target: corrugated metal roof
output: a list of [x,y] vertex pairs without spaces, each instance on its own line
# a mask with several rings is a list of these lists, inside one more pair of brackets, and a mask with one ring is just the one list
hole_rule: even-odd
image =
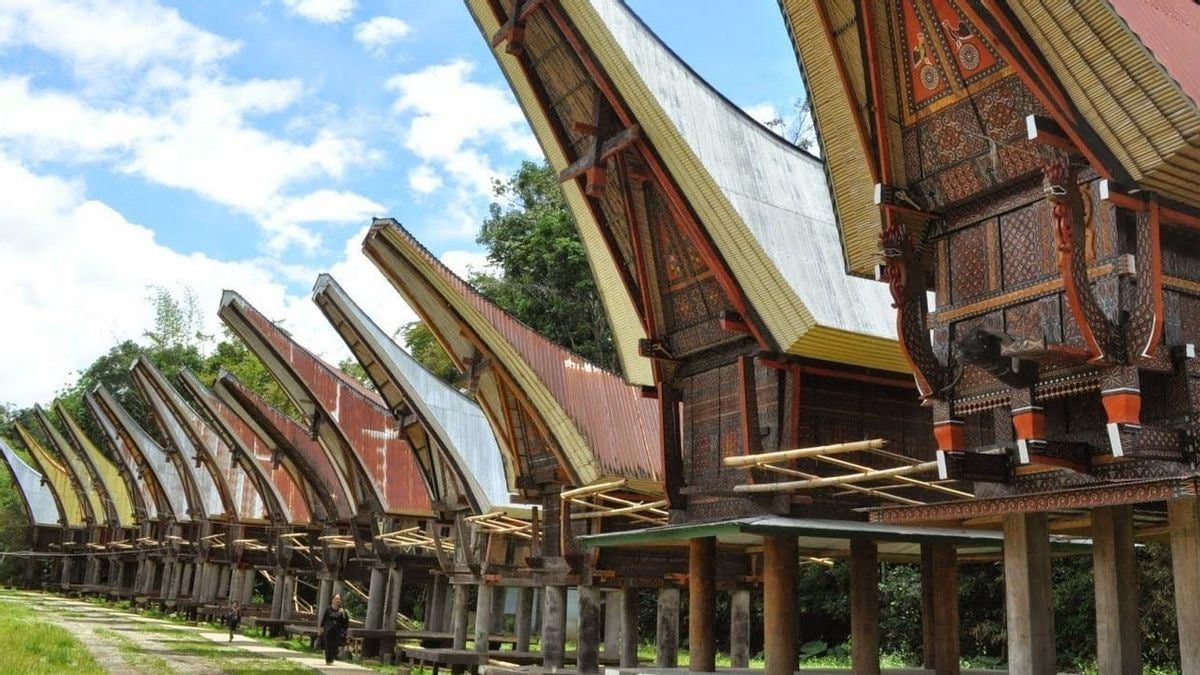
[[189,505],[200,519],[220,518],[226,515],[233,518],[237,516],[236,506],[226,487],[215,478],[208,468],[208,463],[199,453],[204,451],[193,446],[182,424],[172,412],[165,394],[159,387],[146,363],[138,361],[131,370],[131,377],[148,405],[153,420],[160,430],[168,445],[164,449],[176,467],[189,495]]
[[[376,395],[299,345],[288,335],[235,293],[226,291],[222,298],[220,315],[264,362],[281,384],[290,379],[292,386],[283,385],[291,395],[298,384],[303,390],[298,407],[320,426],[331,423],[351,450],[374,490],[384,512],[396,514],[432,515],[432,508],[422,476],[407,442],[403,438],[397,423]],[[263,358],[263,348],[268,345],[274,358]],[[252,332],[257,339],[246,341],[246,331]],[[281,361],[287,368],[280,372]]]
[[[619,476],[656,484],[661,481],[660,426],[656,401],[641,397],[639,390],[624,383],[618,376],[595,366],[555,344],[490,303],[444,265],[393,219],[376,219],[364,242],[364,249],[397,290],[423,316],[438,315],[467,325],[502,363],[488,365],[505,369],[559,445],[560,460],[569,463],[563,468],[582,486],[605,476]],[[496,436],[518,438],[522,434],[512,428],[497,429]],[[435,296],[409,290],[417,284],[426,285]],[[495,425],[501,417],[488,413]],[[456,358],[463,363],[461,350]]]
[[[161,487],[159,516],[170,515],[177,521],[183,522],[204,518],[204,504],[195,502],[194,493],[187,486],[178,466],[171,458],[167,450],[158,444],[131,416],[104,387],[99,387],[93,392],[99,405],[93,411],[99,410],[103,413],[98,416],[115,446],[119,442],[131,456],[139,457]],[[169,514],[162,509],[164,505],[170,508]]]
[[216,396],[249,427],[253,429],[256,436],[273,451],[282,452],[301,472],[308,487],[322,503],[328,518],[336,521],[352,519],[357,512],[348,483],[322,445],[310,437],[309,432],[278,410],[268,404],[230,373],[221,371],[213,385]]
[[487,419],[477,403],[427,370],[394,342],[355,304],[331,276],[323,274],[318,279],[313,292],[314,299],[349,346],[373,381],[380,395],[392,410],[407,408],[417,416],[426,433],[434,438],[443,460],[451,465],[460,493],[467,495],[476,513],[484,513],[496,508],[514,507],[500,449]]
[[30,452],[31,457],[43,476],[47,477],[47,484],[53,492],[61,512],[65,515],[66,524],[70,527],[79,527],[85,524],[89,517],[84,502],[76,490],[68,470],[50,455],[28,431],[18,424],[16,428],[19,436]]
[[204,414],[205,420],[214,431],[222,434],[222,446],[228,441],[236,462],[251,477],[268,510],[276,512],[276,518],[290,524],[309,523],[312,519],[301,477],[292,475],[285,463],[275,463],[273,450],[230,408],[221,401],[189,371],[183,371],[180,379],[181,385],[191,399]]
[[[668,49],[624,4],[615,0],[594,0],[560,5],[656,153],[748,299],[781,349],[804,356],[904,372],[909,371],[896,343],[891,301],[885,286],[845,275],[840,238],[820,161],[790,145],[725,99]],[[514,88],[544,147],[559,144],[528,85]],[[490,2],[474,0],[468,3],[488,40],[498,26]],[[493,51],[512,83],[527,80],[526,70],[498,44]],[[583,199],[570,201],[577,224],[591,223],[590,207]],[[643,331],[614,329],[618,340],[636,344]],[[591,257],[611,255],[599,239],[588,249]],[[569,155],[561,150],[550,157],[559,171],[565,168]]]
[[20,456],[16,454],[4,440],[0,438],[0,455],[21,495],[27,514],[32,520],[32,525],[59,525],[62,518],[57,500],[48,481],[44,479],[43,475],[27,464]]
[[157,518],[159,514],[168,515],[171,510],[157,477],[146,461],[140,457],[140,451],[130,443],[126,443],[103,409],[94,392],[87,392],[84,397],[84,401],[92,417],[100,426],[123,469],[123,477],[129,476],[135,489],[134,500],[135,508],[149,520]]
[[1200,25],[1200,4],[1193,0],[1109,0],[1117,12],[1170,75],[1196,104],[1200,104]]
[[103,485],[93,478],[93,470],[83,460],[75,448],[68,443],[40,406],[34,405],[34,417],[50,442],[51,448],[58,458],[65,460],[61,462],[71,477],[74,486],[88,506],[87,512],[97,525],[105,525],[116,522],[116,514],[111,508],[111,501],[108,497]]
[[134,527],[138,519],[134,511],[134,499],[119,467],[100,451],[60,402],[55,404],[54,409],[66,428],[68,438],[76,449],[82,449],[82,454],[88,461],[105,489],[107,496],[113,501],[112,505],[118,518],[119,525],[124,528]]

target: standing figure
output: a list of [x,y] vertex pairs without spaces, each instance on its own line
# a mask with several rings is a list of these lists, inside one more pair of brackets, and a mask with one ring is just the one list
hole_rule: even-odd
[[229,641],[232,642],[233,637],[239,628],[242,615],[242,609],[239,601],[234,601],[226,617],[226,622],[229,628]]
[[348,613],[342,607],[342,600],[340,595],[334,595],[329,606],[321,617],[320,626],[321,636],[327,665],[332,664],[337,655],[339,647],[347,632],[349,625]]

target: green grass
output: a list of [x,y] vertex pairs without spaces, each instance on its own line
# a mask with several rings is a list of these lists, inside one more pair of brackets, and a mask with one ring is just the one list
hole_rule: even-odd
[[117,648],[126,664],[141,671],[152,673],[156,675],[170,675],[175,672],[164,658],[144,653],[143,649],[131,638],[119,632],[104,628],[94,630],[97,635],[111,640],[117,643]]
[[0,635],[4,636],[3,647],[0,651],[0,672],[11,673],[55,673],[70,672],[80,675],[100,674],[104,672],[82,643],[67,630],[42,620],[24,605],[0,600]]

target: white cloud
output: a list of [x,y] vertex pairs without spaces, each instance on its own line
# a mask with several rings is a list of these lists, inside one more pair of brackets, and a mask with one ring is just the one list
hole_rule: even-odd
[[508,89],[484,84],[470,80],[475,65],[462,59],[391,77],[386,84],[388,90],[398,92],[393,111],[407,118],[404,145],[425,162],[436,165],[474,194],[486,196],[491,194],[491,179],[499,176],[485,152],[485,146],[498,142],[503,150],[533,157],[540,157],[540,150],[528,127],[523,115]]
[[[348,167],[369,161],[370,155],[357,140],[324,127],[307,140],[285,140],[252,126],[251,117],[286,110],[302,95],[302,85],[294,80],[254,80],[228,82],[202,77],[186,79],[176,73],[159,70],[148,78],[146,93],[152,100],[141,106],[121,102],[109,105],[94,105],[80,97],[62,92],[31,89],[28,77],[0,77],[0,135],[33,158],[67,161],[104,161],[113,163],[117,169],[165,186],[191,191],[202,197],[251,216],[263,225],[269,251],[279,252],[294,244],[310,250],[319,244],[319,237],[299,224],[323,221],[346,222],[381,210],[375,202],[349,192],[325,190],[299,197],[289,194],[296,184],[316,178],[338,180]],[[298,208],[316,206],[325,211],[301,218]],[[331,208],[341,209],[345,216],[324,217]]]
[[322,23],[336,23],[344,21],[350,17],[356,5],[355,0],[283,0],[284,7],[291,13],[311,21]]
[[380,53],[386,47],[405,37],[411,33],[411,28],[408,23],[396,17],[378,16],[357,25],[354,31],[355,40],[374,52]]
[[408,173],[408,183],[410,188],[414,191],[421,194],[428,194],[434,192],[442,186],[442,179],[429,165],[423,164],[411,169]]
[[[36,174],[19,162],[0,154],[0,185],[5,185],[5,198],[0,204],[0,222],[4,222],[4,245],[0,247],[0,315],[13,318],[0,336],[0,351],[21,357],[0,359],[0,400],[25,405],[45,400],[120,339],[138,339],[153,323],[153,311],[147,300],[150,286],[163,285],[176,294],[189,287],[196,293],[210,333],[221,334],[216,309],[222,288],[237,290],[270,318],[282,321],[301,343],[335,363],[349,353],[305,292],[289,294],[287,281],[295,278],[310,284],[316,271],[299,267],[286,270],[266,260],[224,261],[200,254],[182,254],[159,243],[151,230],[131,222],[104,203],[87,198],[83,185],[54,176]],[[389,332],[416,317],[360,251],[363,229],[345,242],[342,259],[330,268],[349,293]]]
[[296,223],[319,222],[342,224],[361,222],[373,216],[380,216],[384,214],[385,208],[378,203],[352,192],[328,190],[319,190],[289,201],[273,216],[279,219]]
[[235,53],[240,43],[213,34],[183,20],[176,9],[161,6],[150,0],[0,0],[0,47],[27,45],[63,58],[80,74],[100,74],[116,69],[130,70],[161,62],[201,65],[212,63]]
[[438,259],[461,278],[468,279],[475,272],[499,275],[499,269],[489,261],[486,253],[460,250],[450,250],[443,253]]
[[764,102],[743,107],[743,110],[750,116],[762,124],[767,125],[773,122],[778,122],[781,118],[779,111],[772,103]]

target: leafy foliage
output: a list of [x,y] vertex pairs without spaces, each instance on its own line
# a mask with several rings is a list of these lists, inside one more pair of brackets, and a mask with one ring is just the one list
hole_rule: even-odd
[[483,295],[546,337],[599,366],[616,371],[619,367],[608,324],[581,240],[568,211],[555,172],[545,163],[525,162],[511,178],[493,183],[495,198],[476,241],[488,248],[488,258],[499,270],[500,274],[476,273],[469,280]]
[[426,324],[420,321],[415,321],[407,324],[400,329],[400,334],[408,351],[414,358],[442,380],[452,384],[457,380],[458,372],[454,364],[438,342],[436,337]]

